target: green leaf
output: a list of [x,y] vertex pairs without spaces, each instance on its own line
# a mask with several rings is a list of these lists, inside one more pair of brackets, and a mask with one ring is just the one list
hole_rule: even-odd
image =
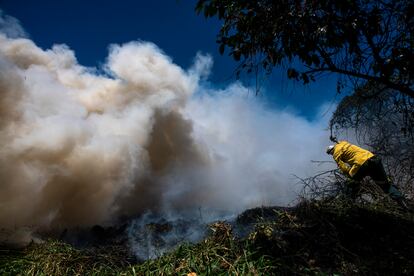
[[293,79],[297,79],[299,75],[298,71],[292,68],[289,68],[287,71],[288,78]]
[[234,50],[232,54],[235,60],[238,61],[240,60],[241,54],[240,50]]

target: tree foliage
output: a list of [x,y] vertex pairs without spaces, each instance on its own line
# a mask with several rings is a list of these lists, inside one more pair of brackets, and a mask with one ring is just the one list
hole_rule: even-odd
[[197,13],[203,13],[205,17],[218,17],[223,23],[217,38],[221,55],[227,49],[234,60],[242,62],[238,72],[243,71],[251,72],[259,67],[270,73],[275,66],[284,66],[287,71],[288,77],[308,83],[326,72],[337,73],[346,77],[343,81],[338,83],[338,89],[344,86],[344,82],[351,81],[355,87],[368,81],[390,88],[410,97],[414,97],[414,1],[406,0],[329,0],[325,1],[307,0],[198,0],[196,8]]

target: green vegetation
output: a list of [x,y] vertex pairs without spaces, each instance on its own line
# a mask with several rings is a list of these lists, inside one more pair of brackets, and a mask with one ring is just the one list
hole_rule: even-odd
[[[183,244],[173,252],[157,259],[135,264],[123,247],[110,247],[79,250],[69,245],[55,240],[49,240],[40,244],[33,244],[21,250],[0,249],[0,275],[186,275],[192,271],[200,275],[268,275],[272,274],[285,275],[297,274],[303,275],[362,274],[398,274],[413,275],[414,269],[412,258],[414,254],[414,240],[411,235],[414,231],[414,221],[411,214],[402,212],[395,208],[386,208],[380,203],[360,205],[337,199],[328,201],[304,201],[293,209],[269,208],[259,208],[249,211],[249,218],[255,217],[257,221],[254,229],[244,238],[237,237],[227,222],[217,222],[210,225],[211,233],[208,238],[195,245]],[[278,219],[264,220],[258,219],[264,210],[275,214]],[[247,219],[245,214],[240,215],[239,220]]]
[[33,244],[21,250],[9,249],[0,250],[0,275],[85,275],[83,274],[97,275],[112,274],[117,271],[123,266],[129,265],[124,259],[125,255],[120,254],[123,249],[113,247],[111,250],[106,249],[105,251],[95,250],[82,250],[76,249],[70,245],[56,240],[48,240],[43,243],[37,244]]

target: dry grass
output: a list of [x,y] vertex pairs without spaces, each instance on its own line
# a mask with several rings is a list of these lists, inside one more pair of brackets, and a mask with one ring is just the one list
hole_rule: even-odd
[[[196,245],[184,244],[174,251],[159,258],[141,263],[135,263],[130,259],[126,248],[118,247],[111,247],[89,250],[81,250],[53,239],[41,244],[33,244],[22,250],[0,249],[0,275],[186,275],[194,271],[198,275],[326,275],[342,274],[346,275],[361,274],[414,275],[414,237],[414,222],[412,213],[404,212],[384,196],[367,190],[354,201],[340,195],[321,191],[322,187],[316,187],[316,191],[320,191],[317,201],[311,193],[294,208],[257,208],[240,215],[240,221],[254,221],[254,227],[246,237],[238,237],[233,232],[232,226],[226,222],[220,221],[210,225],[210,236]],[[260,219],[262,214],[266,214],[266,218]],[[372,194],[364,197],[364,193]]]

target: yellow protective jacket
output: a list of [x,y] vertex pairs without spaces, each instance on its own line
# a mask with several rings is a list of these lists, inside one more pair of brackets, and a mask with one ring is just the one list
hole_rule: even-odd
[[335,145],[333,152],[333,157],[336,162],[341,170],[346,174],[352,177],[356,174],[359,169],[366,161],[374,156],[371,152],[349,143],[346,141],[341,141]]

